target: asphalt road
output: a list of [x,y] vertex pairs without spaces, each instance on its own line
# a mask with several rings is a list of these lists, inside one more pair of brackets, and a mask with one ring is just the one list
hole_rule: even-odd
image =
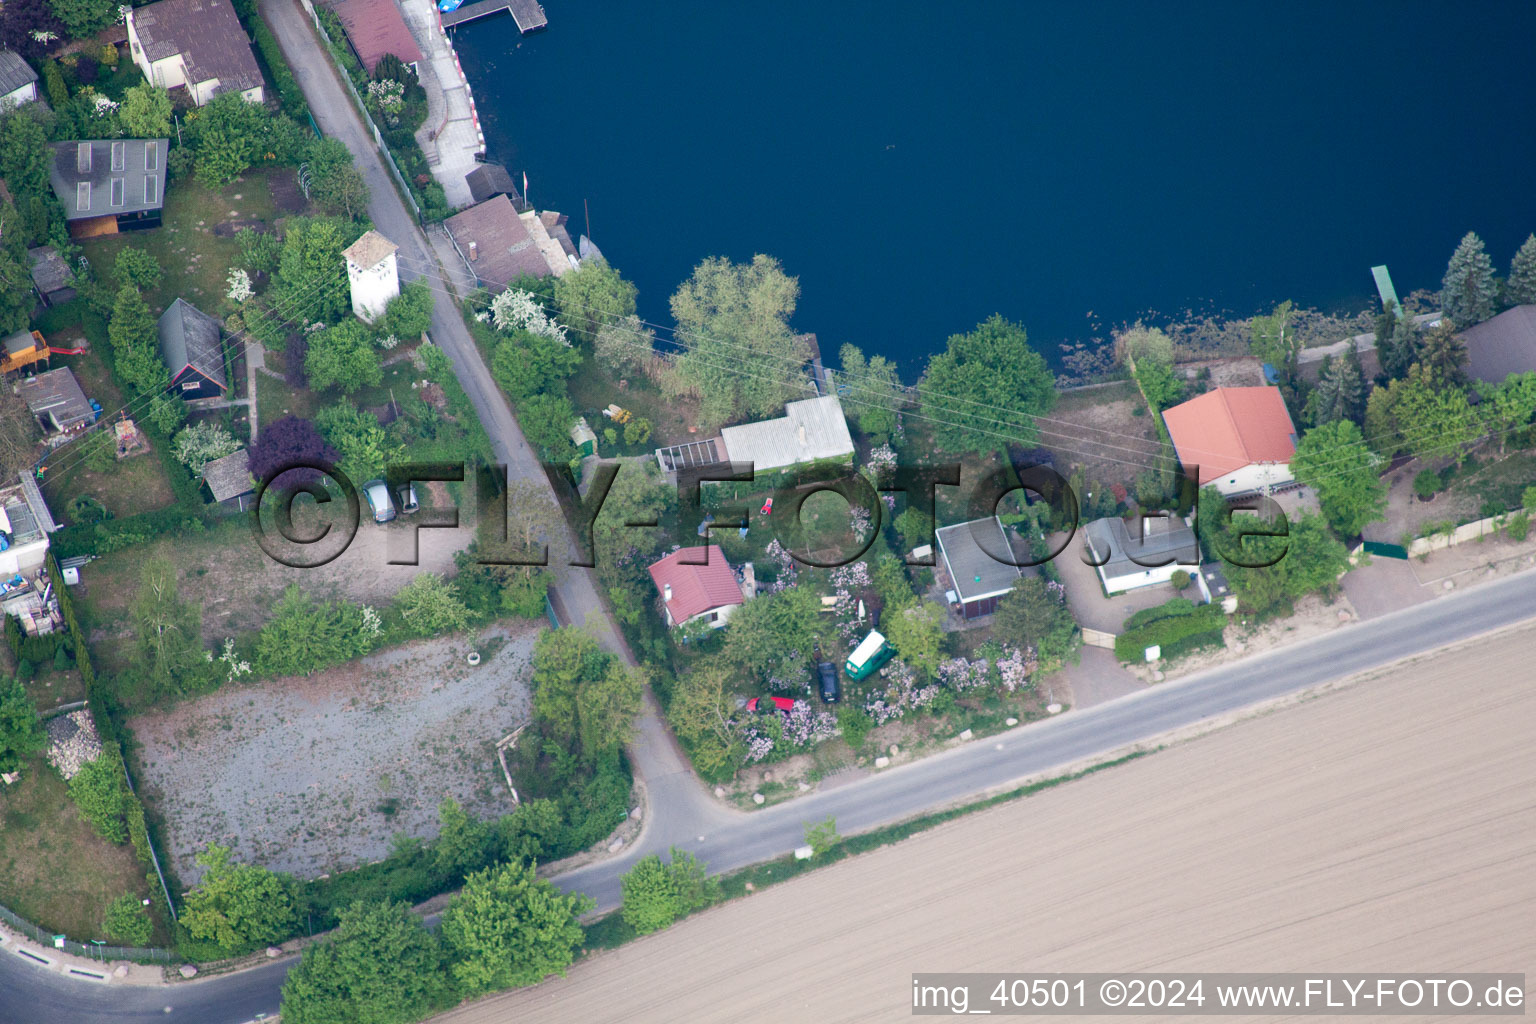
[[[717,872],[779,855],[801,844],[803,823],[835,814],[841,831],[851,832],[902,819],[971,795],[1000,787],[1053,766],[1069,764],[1393,661],[1536,617],[1536,574],[1526,572],[1281,649],[1145,690],[1109,703],[1030,725],[834,789],[751,814],[738,815],[696,836],[680,834],[694,823],[672,819],[665,804],[658,805],[647,848],[673,842],[695,851]],[[276,1012],[283,964],[267,965],[255,971],[161,988],[117,987],[64,979],[6,953],[0,960],[0,1021],[93,1023],[190,1020],[203,1024],[241,1024],[261,1012]],[[590,893],[605,908],[618,902],[618,879],[640,850],[557,878],[558,885]],[[1455,700],[1455,679],[1447,679],[1447,702]]]

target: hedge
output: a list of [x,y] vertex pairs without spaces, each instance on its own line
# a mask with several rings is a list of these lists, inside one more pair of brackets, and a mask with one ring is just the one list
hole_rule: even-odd
[[1174,598],[1160,605],[1138,611],[1128,618],[1122,626],[1125,631],[1136,630],[1157,621],[1168,618],[1192,615],[1203,606],[1182,598]]
[[1189,613],[1170,613],[1149,623],[1128,630],[1116,638],[1115,647],[1116,655],[1121,661],[1134,662],[1143,660],[1145,649],[1154,645],[1161,646],[1162,658],[1176,657],[1207,646],[1219,646],[1223,643],[1222,632],[1226,623],[1226,616],[1218,604],[1197,606],[1187,602],[1181,602],[1194,610]]
[[249,26],[268,74],[276,90],[283,111],[301,123],[308,117],[309,110],[301,89],[288,64],[274,35],[264,19],[258,13],[249,18]]

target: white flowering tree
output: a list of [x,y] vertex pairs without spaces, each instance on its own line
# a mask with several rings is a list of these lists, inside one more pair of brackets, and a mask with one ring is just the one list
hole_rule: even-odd
[[490,311],[493,324],[499,330],[508,332],[522,330],[569,345],[565,327],[554,321],[532,293],[519,289],[507,289],[492,300]]
[[206,463],[232,454],[240,448],[239,442],[220,424],[210,421],[204,421],[192,425],[177,433],[172,442],[172,454],[195,474],[201,475]]
[[234,268],[230,273],[227,279],[227,297],[232,301],[242,304],[254,294],[248,272],[242,268]]

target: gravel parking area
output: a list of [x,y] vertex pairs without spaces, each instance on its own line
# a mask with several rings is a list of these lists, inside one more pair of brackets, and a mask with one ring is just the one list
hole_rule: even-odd
[[[505,813],[512,806],[494,754],[494,743],[529,717],[528,677],[537,624],[498,624],[484,631],[475,645],[463,637],[434,639],[376,652],[361,660],[315,676],[276,679],[248,687],[235,686],[168,711],[141,715],[128,723],[141,746],[137,758],[144,793],[166,823],[170,856],[183,883],[192,884],[198,875],[192,858],[211,841],[231,846],[239,858],[306,878],[384,858],[396,834],[426,838],[436,835],[438,803],[450,796],[481,817]],[[482,664],[470,668],[465,658],[472,648],[484,652]]]

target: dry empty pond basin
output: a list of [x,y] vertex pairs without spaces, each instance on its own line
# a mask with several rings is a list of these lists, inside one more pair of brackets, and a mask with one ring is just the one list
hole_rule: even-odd
[[[427,640],[375,652],[360,660],[314,676],[281,678],[249,686],[232,685],[214,695],[131,720],[147,795],[166,822],[171,852],[180,878],[189,883],[199,875],[192,858],[211,841],[230,846],[239,858],[305,877],[384,858],[395,834],[428,837],[436,834],[438,803],[452,796],[474,814],[488,816],[508,812],[512,806],[494,756],[494,742],[526,719],[529,708],[528,678],[536,625],[491,626],[474,645],[467,636]],[[472,668],[465,658],[476,646],[487,654]]]

